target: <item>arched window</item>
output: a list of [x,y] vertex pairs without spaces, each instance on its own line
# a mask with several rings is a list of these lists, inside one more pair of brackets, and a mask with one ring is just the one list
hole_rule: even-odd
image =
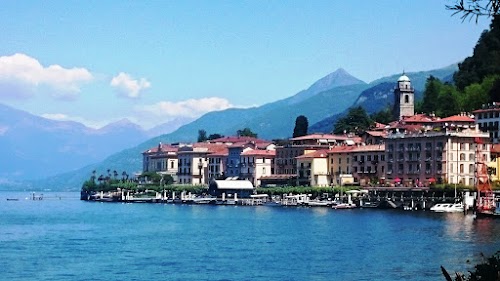
[[409,103],[409,96],[407,95],[406,94],[404,99],[405,101],[403,102],[408,103]]

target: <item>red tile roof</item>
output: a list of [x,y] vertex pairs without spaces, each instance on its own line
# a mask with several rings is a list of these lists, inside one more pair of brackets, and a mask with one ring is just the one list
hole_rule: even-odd
[[475,121],[474,119],[468,116],[464,115],[456,115],[448,117],[435,121],[440,123],[449,122],[465,122],[474,123]]
[[266,150],[254,149],[250,149],[252,150],[248,150],[241,153],[242,156],[262,156],[273,157],[276,155],[276,151],[274,150]]
[[297,159],[303,159],[320,158],[327,158],[328,156],[328,150],[319,150],[312,152],[302,155],[295,157]]
[[239,136],[226,136],[228,137],[224,137],[208,141],[211,143],[228,143],[247,142],[252,142],[252,141],[256,143],[268,142],[268,141],[256,138],[251,137]]
[[169,144],[164,144],[160,143],[158,146],[151,148],[143,152],[143,154],[150,153],[156,153],[159,151],[159,147],[161,147],[161,151],[164,152],[176,152],[178,151],[178,147],[177,146],[173,146]]

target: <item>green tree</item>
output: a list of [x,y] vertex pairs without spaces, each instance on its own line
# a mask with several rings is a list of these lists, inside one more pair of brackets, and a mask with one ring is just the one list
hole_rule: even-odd
[[346,116],[342,117],[343,118],[338,119],[334,126],[334,134],[341,134],[345,132],[349,132],[358,134],[366,130],[370,127],[373,122],[368,115],[364,109],[360,106],[350,108]]
[[421,105],[417,108],[417,112],[421,112],[429,114],[437,111],[438,107],[438,98],[443,84],[442,84],[440,80],[431,75],[426,82],[425,88]]
[[500,102],[500,77],[497,77],[492,86],[490,89],[488,96],[490,97],[489,102]]
[[293,134],[293,138],[307,135],[308,131],[308,118],[303,115],[301,115],[296,118],[294,130]]
[[205,142],[207,139],[207,132],[204,130],[198,130],[198,137],[197,141],[200,142]]
[[[478,264],[474,267],[474,271],[470,271],[468,275],[465,275],[461,273],[455,273],[455,281],[471,281],[484,280],[484,281],[488,280],[495,281],[500,280],[500,251],[495,253],[495,254],[488,258],[483,257],[484,261]],[[445,268],[441,266],[442,273],[447,281],[454,281],[450,275]]]
[[218,139],[224,137],[223,135],[219,134],[215,133],[217,134],[210,134],[207,139],[207,140],[211,140]]
[[257,134],[253,132],[252,132],[250,128],[245,128],[242,130],[238,130],[237,132],[237,136],[248,137],[252,137],[257,138]]
[[446,117],[454,115],[460,113],[460,110],[458,104],[458,97],[456,89],[453,85],[445,84],[440,92],[437,100],[439,105],[436,112],[437,116]]
[[455,73],[453,78],[458,89],[463,90],[465,87],[474,83],[481,83],[484,78],[490,75],[500,74],[500,16],[496,15],[493,18],[489,31],[484,31],[474,49],[472,56],[467,58],[461,63],[459,65],[459,70]]
[[378,112],[374,113],[370,115],[370,119],[376,122],[384,124],[387,124],[393,121],[394,121],[393,114],[390,106]]

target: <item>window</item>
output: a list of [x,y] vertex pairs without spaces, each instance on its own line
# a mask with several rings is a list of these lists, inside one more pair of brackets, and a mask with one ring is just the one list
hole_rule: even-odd
[[460,164],[460,173],[464,173],[464,165],[462,164]]
[[465,161],[466,160],[465,157],[465,153],[460,153],[460,159],[461,161]]
[[409,103],[409,95],[405,95],[404,101],[405,103]]

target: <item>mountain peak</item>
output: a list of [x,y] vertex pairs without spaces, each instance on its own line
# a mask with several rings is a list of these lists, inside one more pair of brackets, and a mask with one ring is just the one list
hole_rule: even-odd
[[338,69],[322,78],[313,84],[309,89],[313,89],[319,92],[322,91],[341,86],[346,86],[356,84],[364,84],[366,83],[350,74],[343,68],[338,68]]

